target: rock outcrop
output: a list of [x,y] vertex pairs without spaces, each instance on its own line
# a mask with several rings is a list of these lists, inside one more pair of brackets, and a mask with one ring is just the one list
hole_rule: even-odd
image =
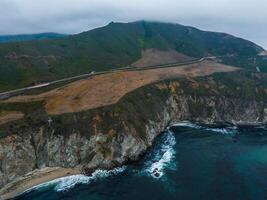
[[[36,169],[41,169],[47,167],[60,167],[71,168],[78,167],[82,173],[90,173],[92,169],[100,168],[107,169],[122,165],[130,161],[134,161],[144,154],[147,149],[152,145],[155,138],[170,124],[183,120],[191,120],[202,121],[207,123],[218,122],[267,122],[267,107],[264,89],[255,91],[251,89],[251,93],[256,94],[251,98],[244,98],[237,92],[233,92],[233,95],[226,95],[218,90],[218,84],[215,89],[201,80],[171,80],[153,84],[139,89],[123,97],[117,104],[101,108],[73,114],[67,114],[56,116],[38,115],[34,116],[34,120],[27,118],[23,121],[16,122],[16,126],[11,123],[2,128],[1,131],[6,131],[5,136],[0,137],[0,188],[19,177],[28,173]],[[229,87],[225,86],[227,90],[233,90]],[[187,88],[182,85],[187,82]],[[221,89],[225,91],[225,88],[220,85]],[[203,88],[205,88],[206,93],[203,93]]]

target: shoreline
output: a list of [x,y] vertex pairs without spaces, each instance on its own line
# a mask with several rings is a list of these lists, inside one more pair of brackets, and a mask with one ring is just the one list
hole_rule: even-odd
[[34,187],[47,182],[52,181],[59,178],[75,175],[81,174],[80,170],[77,168],[68,168],[54,167],[52,168],[49,167],[38,170],[35,170],[13,181],[5,186],[4,188],[0,189],[0,200],[5,200],[14,198],[22,194],[28,190]]
[[[0,200],[5,200],[14,198],[19,196],[26,192],[30,189],[42,184],[61,178],[68,177],[74,175],[78,175],[83,174],[79,168],[73,168],[51,167],[46,167],[46,168],[35,170],[31,172],[16,179],[5,186],[4,188],[0,189]],[[262,126],[267,126],[267,123],[257,122],[217,122],[211,123],[196,121],[179,121],[185,123],[189,122],[190,123],[202,125],[206,126],[208,128],[223,128],[228,127],[235,126],[240,129],[245,128],[254,128]],[[168,127],[175,126],[175,123],[168,126]]]

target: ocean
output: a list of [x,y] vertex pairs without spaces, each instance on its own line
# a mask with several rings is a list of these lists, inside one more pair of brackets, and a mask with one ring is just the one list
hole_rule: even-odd
[[16,198],[16,200],[59,200],[57,199],[75,200],[176,200],[180,199],[185,200],[210,200],[247,200],[267,200],[267,131],[266,127],[249,127],[241,128],[225,126],[209,126],[185,122],[181,122],[167,129],[156,141],[154,145],[141,160],[132,165],[125,166],[109,171],[98,170],[90,177],[80,175],[63,178],[40,185],[27,191],[22,195]]

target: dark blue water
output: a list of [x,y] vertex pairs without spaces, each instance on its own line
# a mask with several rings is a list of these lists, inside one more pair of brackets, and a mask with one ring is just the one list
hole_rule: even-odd
[[75,176],[58,180],[44,185],[28,192],[18,198],[20,200],[42,200],[63,199],[82,200],[86,199],[91,200],[168,200],[180,199],[185,200],[206,199],[227,200],[231,199],[238,200],[256,200],[267,199],[267,130],[263,128],[237,129],[229,127],[225,128],[220,127],[212,128],[196,126],[192,124],[179,124],[179,126],[172,127],[157,140],[155,145],[142,160],[134,165],[118,168],[109,172],[101,171],[94,173],[93,177]]

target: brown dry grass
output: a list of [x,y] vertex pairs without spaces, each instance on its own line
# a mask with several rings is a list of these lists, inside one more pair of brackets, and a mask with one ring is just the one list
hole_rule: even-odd
[[188,56],[177,52],[177,51],[171,49],[166,51],[162,51],[157,49],[148,49],[142,52],[142,58],[132,64],[132,66],[137,67],[142,67],[158,65],[169,63],[184,62],[189,61],[195,59],[193,58]]
[[19,102],[38,101],[42,100],[45,101],[45,109],[48,114],[55,115],[66,113],[78,112],[116,103],[126,94],[140,87],[161,80],[184,76],[190,77],[205,76],[218,72],[228,72],[237,70],[237,68],[220,64],[210,61],[205,61],[201,63],[188,65],[184,66],[145,70],[141,71],[133,71],[119,72],[99,75],[86,79],[77,81],[60,88],[56,89],[37,95],[19,96],[8,99],[7,102]]
[[13,121],[21,119],[25,116],[24,115],[22,112],[16,111],[2,111],[4,112],[0,112],[0,125]]

